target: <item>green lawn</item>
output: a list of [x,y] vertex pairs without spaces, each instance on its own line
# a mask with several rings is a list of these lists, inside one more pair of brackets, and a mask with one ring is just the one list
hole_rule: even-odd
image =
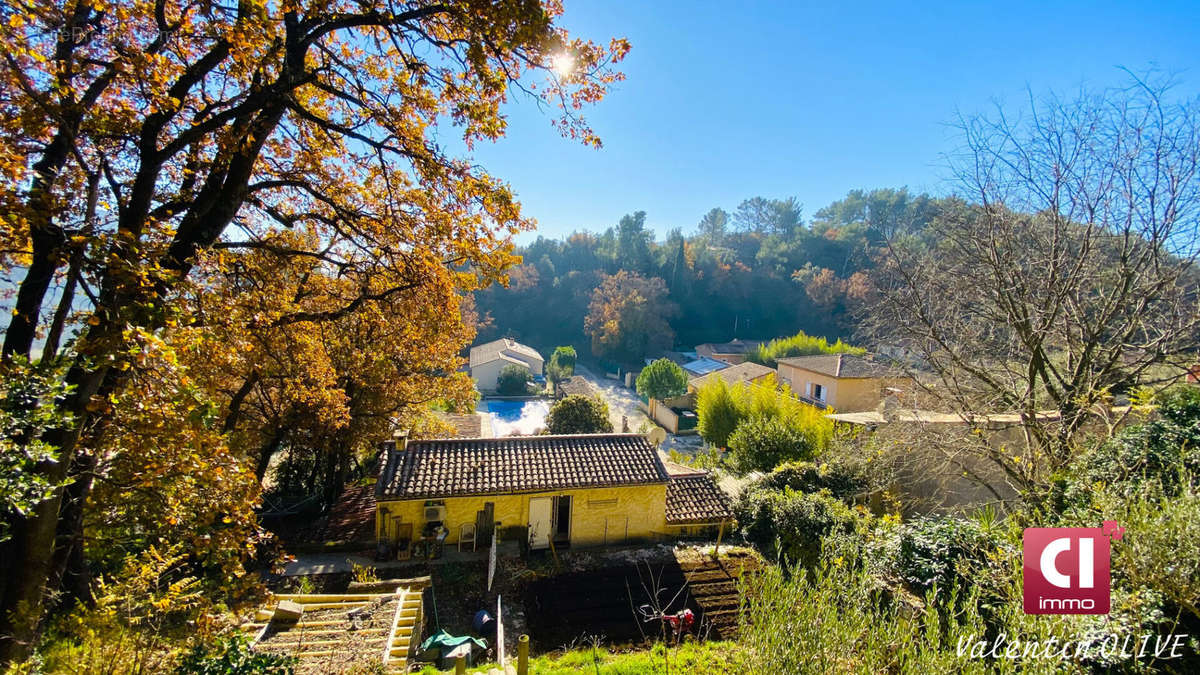
[[[560,674],[590,673],[596,675],[665,675],[669,673],[696,675],[722,675],[726,673],[739,672],[740,652],[742,648],[733,642],[689,642],[666,651],[661,644],[647,650],[611,654],[602,646],[595,650],[589,647],[537,657],[530,660],[530,673],[555,675]],[[468,673],[485,672],[495,664],[489,664],[468,669]],[[441,672],[430,666],[419,672],[425,675],[434,675]]]

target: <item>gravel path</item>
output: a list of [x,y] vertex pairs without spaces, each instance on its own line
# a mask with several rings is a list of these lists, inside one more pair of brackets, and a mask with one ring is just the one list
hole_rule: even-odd
[[635,391],[626,388],[616,380],[612,380],[596,374],[581,363],[576,363],[575,374],[583,376],[604,398],[609,405],[610,417],[615,432],[622,432],[622,416],[626,416],[629,432],[638,432],[644,424],[648,428],[652,428],[655,424],[639,407],[640,401]]

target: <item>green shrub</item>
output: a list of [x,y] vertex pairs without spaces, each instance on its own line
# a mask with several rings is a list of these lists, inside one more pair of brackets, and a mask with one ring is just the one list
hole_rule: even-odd
[[1009,639],[1043,641],[1085,635],[1093,617],[1025,615],[1021,607],[1019,573],[1001,577],[1008,602],[989,618],[979,611],[978,595],[972,590],[943,605],[932,594],[917,600],[883,585],[863,561],[841,555],[826,555],[822,563],[811,568],[796,567],[790,570],[773,567],[743,578],[739,642],[746,651],[745,673],[783,673],[1086,673],[1091,665],[1053,659],[972,659],[969,648],[1002,632]]
[[1173,496],[1180,491],[1182,473],[1200,477],[1200,386],[1178,386],[1168,389],[1156,397],[1160,419],[1128,427],[1079,458],[1065,481],[1068,501],[1085,504],[1099,485],[1122,495],[1132,495],[1142,490],[1145,483],[1151,481],[1162,486],[1164,496]]
[[823,337],[810,336],[801,331],[794,336],[774,339],[764,344],[760,344],[757,349],[748,354],[748,360],[771,367],[776,367],[778,359],[799,356],[822,354],[845,353],[860,355],[865,354],[867,350],[844,343],[840,339],[831,344]]
[[1189,479],[1176,493],[1167,498],[1161,487],[1151,484],[1135,495],[1103,491],[1096,496],[1094,509],[1086,521],[1071,523],[1080,526],[1096,526],[1101,518],[1115,520],[1126,529],[1122,540],[1112,543],[1112,568],[1119,584],[1128,587],[1134,596],[1153,594],[1163,598],[1165,615],[1173,616],[1180,612],[1191,615],[1191,621],[1200,626],[1200,489]]
[[697,394],[697,404],[698,430],[702,438],[715,447],[723,448],[727,446],[729,437],[743,418],[744,406],[740,399],[745,399],[745,389],[741,387],[729,387],[722,378],[714,378],[711,382],[700,388]]
[[757,471],[769,471],[783,462],[809,459],[815,454],[807,436],[793,425],[777,417],[758,417],[741,421],[727,440],[733,467],[740,472]]
[[600,398],[582,395],[570,395],[556,402],[552,405],[546,418],[546,427],[551,434],[570,434],[607,433],[613,431],[607,404]]
[[800,492],[813,492],[828,491],[833,497],[850,502],[870,489],[870,479],[861,467],[842,461],[818,463],[801,461],[781,464],[755,484],[754,488],[780,491],[787,488]]
[[764,490],[748,490],[743,492],[735,505],[735,515],[743,538],[771,557],[778,557],[787,562],[810,566],[817,562],[821,553],[822,540],[827,536],[852,534],[859,530],[863,517],[842,502],[826,493],[805,494],[786,488],[782,491]]
[[683,369],[677,364],[665,358],[661,358],[648,365],[640,372],[636,381],[636,390],[640,395],[650,399],[658,399],[663,400],[683,395],[687,390],[688,378]]
[[1193,427],[1200,423],[1200,386],[1186,384],[1169,387],[1155,396],[1155,402],[1158,406],[1158,413],[1166,420],[1180,426]]
[[218,642],[214,647],[198,646],[185,656],[176,672],[180,675],[291,675],[297,662],[296,657],[251,651],[247,636],[235,635]]
[[573,375],[577,358],[576,352],[573,346],[559,346],[555,350],[546,366],[547,377],[553,382],[559,382],[568,379]]
[[528,393],[528,384],[532,379],[530,373],[526,368],[515,365],[506,365],[501,371],[498,376],[497,383],[497,392],[502,395],[523,395]]
[[1003,584],[1004,572],[1001,566],[1011,552],[1003,549],[1007,545],[999,532],[985,528],[979,522],[955,516],[922,517],[898,527],[871,546],[872,562],[876,571],[886,578],[901,582],[918,595],[923,595],[937,588],[939,593],[965,594],[973,590],[980,596],[980,602],[995,605],[1000,599],[999,585]]
[[[781,421],[804,438],[805,452],[800,455],[790,454],[783,459],[801,459],[823,453],[833,441],[834,423],[825,416],[825,412],[797,400],[786,386],[780,387],[775,377],[771,376],[751,384],[728,385],[721,378],[717,378],[701,387],[697,393],[698,429],[703,439],[717,447],[728,447],[731,436],[739,426],[749,420],[771,419]],[[775,465],[762,462],[751,463],[767,471]]]

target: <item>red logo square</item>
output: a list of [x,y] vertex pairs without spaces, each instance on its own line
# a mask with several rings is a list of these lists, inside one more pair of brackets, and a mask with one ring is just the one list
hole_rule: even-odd
[[1111,529],[1107,524],[1102,528],[1025,528],[1023,538],[1023,603],[1026,614],[1107,614],[1110,610],[1110,535],[1120,539],[1120,532],[1112,533],[1113,529],[1119,530],[1114,522]]

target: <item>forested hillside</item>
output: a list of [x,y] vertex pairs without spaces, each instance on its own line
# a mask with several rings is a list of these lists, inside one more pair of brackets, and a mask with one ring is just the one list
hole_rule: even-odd
[[[765,339],[802,331],[831,338],[851,337],[854,332],[853,309],[870,296],[870,275],[886,238],[920,234],[947,202],[903,189],[878,189],[869,191],[857,190],[805,218],[802,205],[793,199],[747,198],[731,212],[714,207],[695,226],[673,228],[663,240],[656,239],[644,211],[633,212],[602,233],[579,231],[563,239],[540,238],[522,249],[523,264],[513,270],[508,287],[493,286],[475,294],[481,322],[480,340],[509,335],[543,349],[570,343],[589,353],[607,307],[622,302],[620,314],[626,318],[624,332],[639,332],[643,327],[628,319],[630,298],[642,296],[647,322],[665,316],[671,330],[663,337],[658,330],[643,330],[659,343],[643,345],[644,354],[628,342],[625,349],[598,349],[611,360],[633,363],[657,349],[732,339]],[[661,279],[662,289],[655,293],[654,279]],[[602,282],[620,272],[628,273],[606,283]],[[596,315],[589,329],[588,313]]]

